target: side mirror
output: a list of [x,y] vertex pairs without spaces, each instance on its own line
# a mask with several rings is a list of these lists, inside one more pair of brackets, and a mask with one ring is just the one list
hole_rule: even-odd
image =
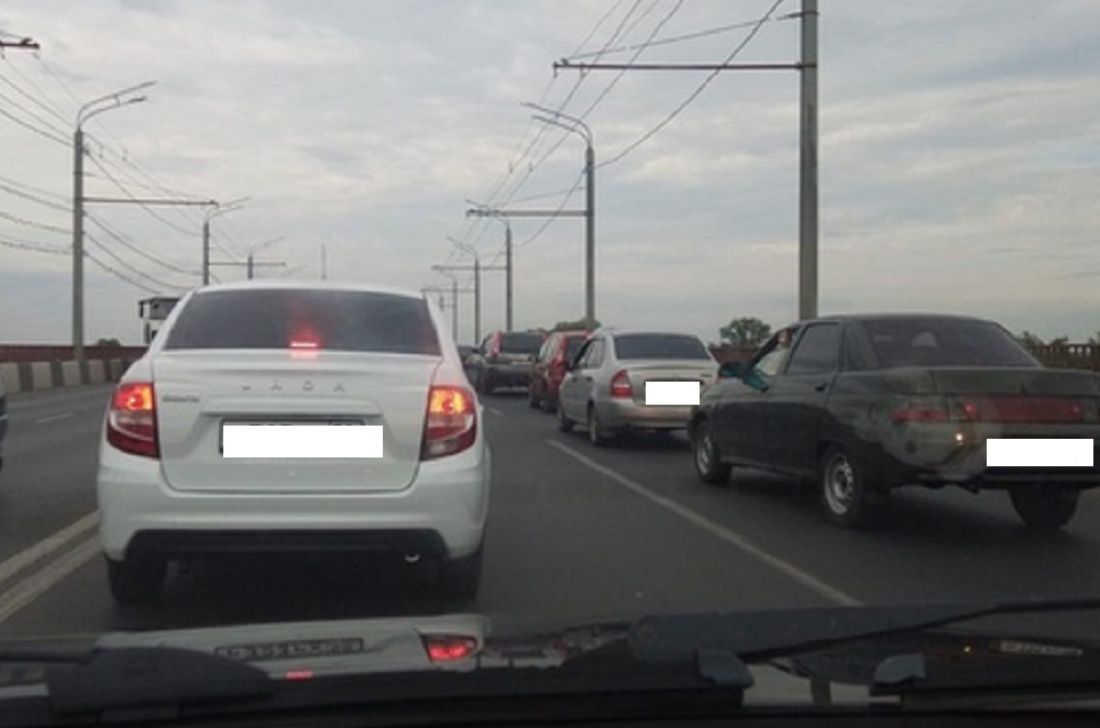
[[742,376],[743,368],[741,364],[737,362],[724,362],[719,368],[718,374],[719,378],[738,378]]

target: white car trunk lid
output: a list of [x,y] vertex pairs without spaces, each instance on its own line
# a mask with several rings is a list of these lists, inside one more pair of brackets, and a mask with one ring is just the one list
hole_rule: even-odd
[[[162,467],[169,486],[180,491],[283,492],[396,491],[410,485],[418,469],[428,392],[439,357],[424,355],[315,351],[307,352],[264,350],[162,351],[152,360]],[[221,452],[222,427],[224,423],[270,424],[374,424],[383,427],[383,452],[380,458],[295,459],[289,458],[225,458]]]

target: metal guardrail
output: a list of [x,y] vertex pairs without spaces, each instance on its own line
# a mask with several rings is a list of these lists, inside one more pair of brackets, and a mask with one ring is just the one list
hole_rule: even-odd
[[1029,349],[1046,367],[1084,369],[1095,371],[1100,371],[1100,344],[1082,344],[1068,343],[1028,346]]

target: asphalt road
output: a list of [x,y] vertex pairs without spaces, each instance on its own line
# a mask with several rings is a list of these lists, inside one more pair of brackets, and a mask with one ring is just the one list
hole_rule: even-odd
[[705,486],[694,477],[687,443],[681,436],[635,436],[607,448],[593,448],[582,436],[557,433],[554,417],[530,410],[520,394],[488,397],[485,422],[494,452],[494,483],[481,593],[474,604],[416,596],[399,566],[350,557],[232,559],[171,572],[163,601],[155,606],[122,610],[112,604],[95,536],[94,466],[97,441],[108,388],[92,387],[11,397],[11,420],[0,481],[0,638],[263,622],[479,611],[500,624],[563,624],[632,617],[650,613],[855,604],[925,603],[1043,595],[1100,594],[1100,492],[1085,494],[1077,517],[1064,532],[1038,535],[1023,529],[1002,492],[974,496],[954,490],[901,492],[879,525],[870,531],[846,531],[823,523],[813,493],[793,482],[742,471],[730,487]]

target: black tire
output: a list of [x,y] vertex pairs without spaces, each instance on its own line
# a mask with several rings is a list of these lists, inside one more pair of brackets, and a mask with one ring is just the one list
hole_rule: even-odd
[[818,488],[822,509],[826,520],[845,528],[863,528],[871,525],[875,519],[879,504],[872,499],[863,469],[841,448],[832,446],[820,458],[818,473]]
[[157,559],[147,559],[143,560],[127,559],[120,561],[107,559],[109,587],[115,602],[123,606],[132,606],[151,603],[157,600],[162,592],[166,575],[167,565],[165,561]]
[[721,462],[721,453],[713,438],[709,424],[706,420],[702,420],[693,428],[692,433],[693,460],[697,474],[702,482],[713,485],[724,485],[729,483],[732,468],[730,464]]
[[586,428],[589,441],[594,447],[605,447],[610,441],[610,435],[605,431],[600,423],[599,417],[596,409],[593,404],[589,404],[587,412]]
[[1056,486],[1034,485],[1019,485],[1009,489],[1010,498],[1015,511],[1029,528],[1040,530],[1056,530],[1066,526],[1076,513],[1080,493],[1079,489]]
[[469,556],[445,561],[441,566],[441,571],[439,581],[439,589],[442,595],[448,598],[461,599],[472,599],[476,598],[480,582],[482,563],[483,547],[479,546],[478,550]]
[[559,402],[557,409],[557,418],[558,430],[563,433],[569,433],[573,431],[575,423],[567,417],[563,408]]

